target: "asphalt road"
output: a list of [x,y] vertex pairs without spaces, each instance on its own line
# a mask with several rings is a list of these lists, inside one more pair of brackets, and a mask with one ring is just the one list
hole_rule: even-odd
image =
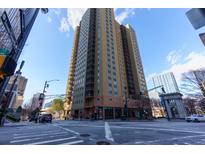
[[51,124],[38,124],[26,122],[22,122],[17,124],[8,124],[4,127],[0,129],[0,145],[23,145],[27,144],[34,145],[94,145],[98,144],[131,145],[205,145],[205,123],[198,123],[176,122],[168,122],[164,120],[149,122],[140,122],[132,121],[128,122],[116,121],[74,121],[55,121]]

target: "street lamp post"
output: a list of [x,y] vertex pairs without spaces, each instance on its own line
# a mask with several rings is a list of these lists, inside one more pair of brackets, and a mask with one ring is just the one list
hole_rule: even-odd
[[[39,111],[41,110],[44,102],[46,90],[45,89],[49,87],[49,84],[47,83],[54,81],[60,81],[57,79],[53,79],[55,80],[51,80],[47,81],[46,79],[44,86],[43,91],[44,92],[40,93],[38,101],[40,101],[38,103],[38,107]],[[39,115],[39,113],[38,111],[35,116],[35,122],[37,123]]]
[[46,88],[50,87],[49,86],[49,84],[47,83],[55,81],[61,81],[57,79],[53,79],[55,80],[51,80],[47,81],[46,79],[43,90],[43,93],[40,94],[39,99],[40,100],[42,100],[42,104],[39,106],[42,107],[45,95],[46,91]]

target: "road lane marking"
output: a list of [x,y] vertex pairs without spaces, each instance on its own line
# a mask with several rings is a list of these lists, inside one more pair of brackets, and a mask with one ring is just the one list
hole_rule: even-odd
[[63,141],[76,138],[74,135],[73,137],[65,138],[57,139],[44,141],[37,142],[26,144],[29,145],[36,145],[50,143],[59,141]]
[[70,145],[80,143],[85,142],[82,140],[77,140],[79,141],[74,141],[61,144],[59,145]]
[[[144,130],[148,130],[163,131],[168,131],[177,132],[190,133],[205,134],[205,132],[195,131],[180,130],[174,129],[165,128],[153,127],[148,128],[146,127],[140,127],[142,128],[138,127],[132,127],[124,126],[126,127],[118,126],[112,126],[112,128],[118,128],[131,129]],[[81,127],[79,126],[83,127],[81,126],[88,127],[97,127],[101,128],[105,126],[90,125],[69,125],[72,126]]]
[[156,128],[158,129],[150,128],[144,128],[140,127],[142,128],[133,127],[129,127],[125,126],[127,127],[116,126],[112,126],[112,128],[127,128],[141,130],[155,130],[159,131],[157,130],[162,131],[168,131],[179,132],[190,133],[205,134],[205,132],[193,131],[178,130],[174,129],[170,129]]
[[26,139],[18,140],[10,141],[10,143],[17,143],[27,141],[41,139],[39,138],[33,138],[31,139]]
[[79,133],[75,131],[71,130],[67,128],[62,127],[54,124],[51,124],[54,126],[62,129],[75,134],[78,135],[79,135]]
[[[15,134],[12,135],[16,136],[29,135],[36,135],[38,133],[34,132],[29,132],[23,133],[23,132],[20,134],[21,133]],[[56,130],[54,131],[50,131],[40,132],[40,134],[47,133],[56,133],[60,131],[58,130],[59,131]]]
[[[134,142],[137,144],[144,143],[151,143],[158,142],[169,141],[178,140],[190,138],[198,137],[205,136],[205,135],[194,135],[196,136],[191,136],[179,137],[175,138],[177,137],[169,139],[156,140],[150,141]],[[186,142],[185,141],[185,143],[186,143]]]
[[106,139],[111,141],[114,142],[114,140],[112,136],[112,135],[108,122],[105,122],[105,137]]
[[59,132],[57,133],[49,133],[36,135],[22,136],[13,137],[15,138],[13,139],[17,139],[31,137],[38,137],[50,135],[55,135],[64,134],[68,132]]

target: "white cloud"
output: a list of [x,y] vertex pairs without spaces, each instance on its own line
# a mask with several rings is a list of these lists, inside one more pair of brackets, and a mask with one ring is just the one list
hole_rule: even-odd
[[170,52],[169,53],[167,56],[167,61],[172,65],[176,64],[180,59],[181,57],[180,51],[181,52],[180,50],[174,50]]
[[163,72],[170,72],[170,71],[174,73],[175,77],[179,84],[183,73],[192,70],[203,68],[205,67],[205,51],[201,52],[192,52],[187,55],[184,59],[184,62],[178,63],[175,64],[171,66],[171,68]]
[[64,16],[61,20],[60,29],[59,27],[60,32],[69,32],[71,28],[74,30],[76,29],[74,28],[78,25],[79,25],[81,19],[83,15],[87,9],[85,8],[81,9],[67,9],[67,15],[66,19]]
[[[59,28],[60,32],[69,32],[71,28],[72,29],[75,30],[76,26],[79,25],[80,21],[81,20],[83,15],[87,9],[88,8],[84,8],[78,9],[80,8],[74,9],[69,9],[71,8],[67,9],[67,17],[63,17],[61,20],[60,26]],[[120,23],[122,22],[129,17],[135,14],[135,9],[123,9],[123,11],[116,15],[116,20]],[[114,9],[115,14],[116,12],[119,9],[115,8]]]
[[52,22],[52,18],[48,16],[47,18],[47,22],[50,23]]
[[116,19],[120,24],[126,19],[131,16],[135,14],[135,9],[131,8],[133,9],[125,9],[120,13],[117,15],[116,14]]
[[[178,61],[173,60],[175,63],[171,65],[171,67],[169,69],[165,70],[160,73],[153,73],[147,76],[147,82],[151,81],[152,77],[156,75],[165,73],[169,72],[173,72],[173,73],[175,77],[179,87],[180,87],[182,76],[182,74],[191,70],[197,70],[195,69],[205,68],[205,51],[201,51],[203,52],[191,52],[182,59],[182,55],[179,59],[176,60]],[[168,56],[170,54],[169,52]]]
[[60,32],[69,32],[70,28],[69,24],[67,20],[67,18],[63,17],[61,20],[60,27],[59,28]]

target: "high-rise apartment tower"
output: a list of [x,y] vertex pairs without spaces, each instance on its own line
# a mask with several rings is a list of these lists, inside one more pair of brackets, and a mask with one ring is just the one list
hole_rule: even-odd
[[67,102],[70,106],[72,116],[78,118],[89,118],[94,117],[100,119],[119,118],[125,114],[125,107],[127,110],[127,116],[132,117],[144,117],[150,115],[151,110],[148,97],[146,84],[143,69],[136,37],[134,30],[130,25],[121,25],[115,20],[113,9],[96,9],[88,9],[83,16],[79,27],[77,27],[74,43],[73,54],[67,88]]

